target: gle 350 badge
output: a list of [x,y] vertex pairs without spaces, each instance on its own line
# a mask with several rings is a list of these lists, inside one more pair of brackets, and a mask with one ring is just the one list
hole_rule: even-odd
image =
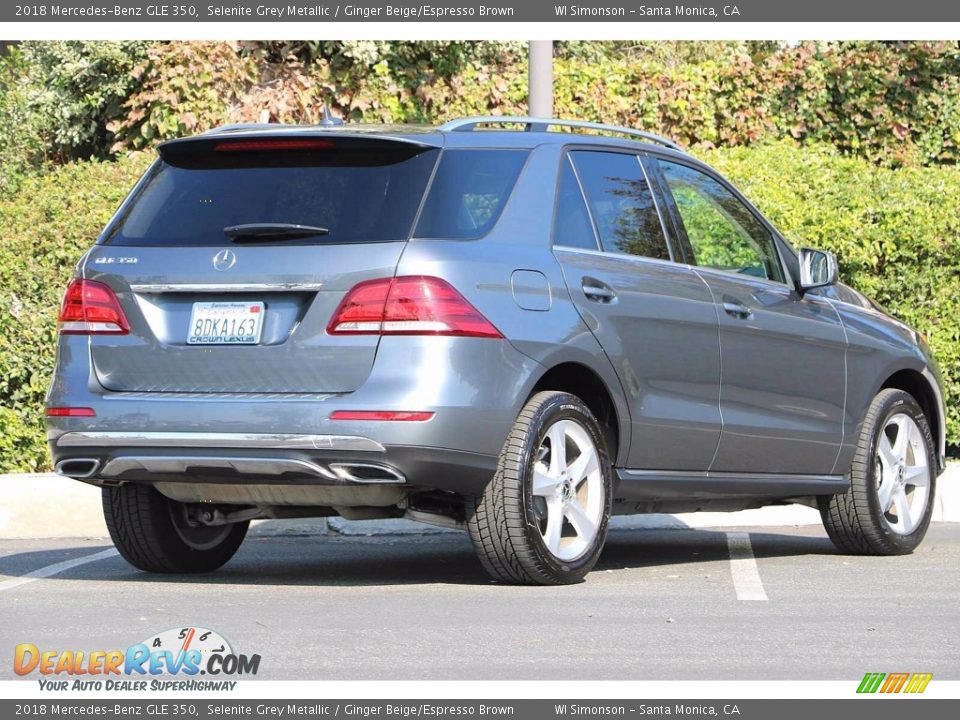
[[[44,676],[106,676],[141,676],[180,675],[192,677],[199,676],[236,676],[257,674],[261,658],[259,654],[248,655],[236,653],[230,643],[220,634],[212,630],[199,627],[186,627],[167,630],[130,646],[125,650],[45,650],[30,642],[16,645],[14,656],[14,669],[17,675],[24,676],[36,672]],[[44,689],[61,690],[68,689],[68,681],[56,682],[51,678],[46,681],[40,680]],[[110,686],[105,689],[144,689],[140,687],[129,687],[127,683],[106,680]]]

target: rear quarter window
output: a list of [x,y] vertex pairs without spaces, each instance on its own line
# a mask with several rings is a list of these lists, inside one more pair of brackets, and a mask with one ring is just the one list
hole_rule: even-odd
[[529,153],[525,150],[489,149],[447,149],[443,153],[415,233],[416,237],[427,238],[471,239],[482,237],[493,228],[507,202]]

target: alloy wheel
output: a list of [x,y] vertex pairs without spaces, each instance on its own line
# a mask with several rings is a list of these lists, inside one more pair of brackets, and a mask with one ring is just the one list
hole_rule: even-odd
[[532,487],[534,513],[543,542],[551,554],[559,560],[570,561],[577,559],[592,548],[600,528],[604,510],[604,486],[598,452],[586,429],[575,421],[566,419],[553,423],[546,432],[536,454],[532,474]]
[[924,438],[915,420],[906,413],[897,413],[888,418],[878,439],[875,461],[875,485],[880,511],[888,527],[897,534],[908,535],[914,531],[924,518],[929,500],[930,471]]

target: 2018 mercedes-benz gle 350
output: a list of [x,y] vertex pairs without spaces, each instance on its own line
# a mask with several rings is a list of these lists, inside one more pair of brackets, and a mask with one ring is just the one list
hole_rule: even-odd
[[57,366],[47,401],[48,440],[57,472],[101,487],[107,526],[122,556],[145,571],[180,573],[214,570],[233,557],[253,519],[340,515],[348,519],[400,517],[466,529],[487,572],[504,582],[552,584],[579,582],[598,560],[612,514],[740,509],[795,501],[819,508],[830,537],[843,551],[884,555],[908,553],[919,544],[929,524],[937,476],[944,467],[944,413],[938,369],[921,336],[839,281],[831,253],[794,247],[727,181],[668,140],[632,129],[553,119],[465,118],[436,128],[233,126],[161,144],[157,158],[80,263],[61,304]]

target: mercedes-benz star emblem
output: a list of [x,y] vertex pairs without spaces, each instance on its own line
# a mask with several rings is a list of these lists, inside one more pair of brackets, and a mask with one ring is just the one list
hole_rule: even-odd
[[222,271],[228,270],[236,264],[237,259],[235,253],[229,249],[225,249],[218,252],[213,258],[213,263],[215,270]]

